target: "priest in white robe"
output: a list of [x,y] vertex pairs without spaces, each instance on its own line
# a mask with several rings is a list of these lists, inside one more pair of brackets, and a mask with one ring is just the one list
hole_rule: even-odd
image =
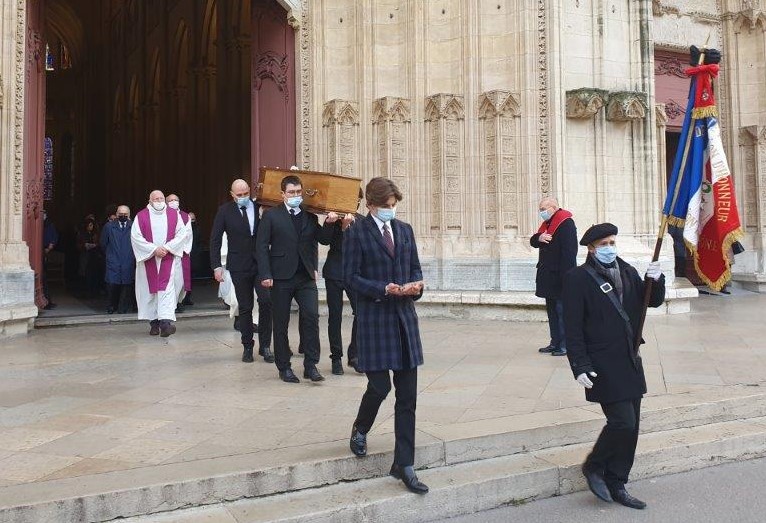
[[189,229],[185,226],[177,211],[168,212],[164,194],[158,190],[150,192],[148,205],[136,215],[131,231],[131,241],[136,260],[136,278],[135,285],[138,308],[138,319],[150,320],[150,335],[171,336],[175,331],[175,312],[179,297],[183,297],[184,281],[181,261],[188,241],[187,237]]

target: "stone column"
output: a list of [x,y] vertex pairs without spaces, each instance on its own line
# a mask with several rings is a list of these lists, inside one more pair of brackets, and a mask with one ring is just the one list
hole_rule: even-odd
[[23,207],[22,203],[23,191],[24,96],[25,38],[26,27],[25,10],[25,0],[8,0],[0,3],[0,337],[27,332],[32,320],[38,313],[34,301],[34,274],[30,268],[28,247],[22,240]]
[[[669,118],[666,112],[664,103],[655,103],[655,112],[657,132],[656,144],[657,150],[657,165],[656,169],[658,180],[658,187],[666,187],[668,176],[667,169],[666,136],[666,129]],[[659,208],[663,207],[664,201],[662,191],[660,193],[657,202]]]
[[482,93],[479,97],[479,118],[482,122],[481,136],[483,169],[482,190],[484,195],[483,210],[483,234],[502,235],[519,231],[519,215],[526,212],[525,196],[530,190],[519,176],[519,146],[518,142],[520,109],[519,94],[506,90],[494,90]]
[[462,96],[453,94],[436,94],[426,98],[425,119],[428,129],[427,138],[430,161],[429,175],[430,179],[430,191],[432,204],[430,220],[430,228],[433,234],[437,236],[446,232],[457,233],[462,231],[464,160],[463,149],[464,119],[464,102]]
[[739,137],[740,164],[743,170],[738,178],[744,186],[744,201],[740,201],[742,226],[747,238],[751,240],[749,245],[743,240],[749,250],[735,258],[735,263],[732,268],[733,279],[750,290],[766,293],[766,260],[764,254],[766,247],[766,126],[753,125],[740,128]]
[[357,161],[359,115],[358,102],[335,99],[324,104],[322,120],[326,135],[328,151],[327,155],[328,161],[327,169],[330,173],[341,174],[356,177],[358,172]]
[[[410,156],[411,135],[410,130],[411,125],[410,100],[405,98],[391,97],[384,97],[373,100],[372,109],[372,119],[377,149],[375,165],[375,175],[387,177],[393,180],[402,192],[407,196],[411,195],[410,179],[407,167]],[[407,198],[397,208],[397,216],[406,221],[410,222],[408,210]]]

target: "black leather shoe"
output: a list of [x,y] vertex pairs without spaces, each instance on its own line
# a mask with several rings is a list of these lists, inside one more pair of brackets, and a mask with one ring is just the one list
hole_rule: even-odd
[[242,360],[242,362],[249,363],[250,363],[254,362],[253,353],[253,348],[251,347],[245,347],[243,351]]
[[552,352],[557,348],[552,345],[548,345],[548,346],[540,348],[537,350],[541,353],[550,353]]
[[259,349],[259,355],[263,357],[265,362],[269,363],[273,363],[275,360],[273,355],[270,349],[270,347],[263,347]]
[[343,375],[344,373],[342,362],[340,359],[334,359],[336,360],[332,360],[332,374],[335,375]]
[[637,509],[644,509],[648,505],[644,502],[630,495],[624,488],[612,489],[610,491],[613,500],[618,503],[627,507]]
[[115,313],[115,309],[112,307],[108,307],[107,310],[107,314],[109,314],[110,315]]
[[586,464],[583,464],[582,468],[582,472],[587,482],[589,488],[594,495],[605,502],[612,502],[612,497],[601,473],[589,470]]
[[324,381],[322,380],[326,379],[320,374],[318,370],[315,366],[311,366],[304,369],[304,378],[309,379],[314,382]]
[[393,464],[389,474],[393,477],[402,481],[407,488],[412,492],[419,494],[425,494],[430,490],[426,485],[419,481],[412,466],[401,467],[397,464]]
[[176,332],[176,328],[174,324],[168,320],[160,321],[160,337],[168,337]]
[[567,352],[566,348],[557,348],[550,352],[551,357],[552,356],[564,356],[568,353]]
[[367,449],[366,434],[361,433],[353,426],[350,441],[350,448],[353,453],[358,457],[363,457],[367,454]]
[[159,321],[157,320],[152,320],[150,323],[150,329],[149,334],[153,336],[159,335],[160,333]]
[[282,381],[289,383],[299,383],[300,381],[298,377],[294,373],[291,368],[289,368],[279,372],[279,376]]

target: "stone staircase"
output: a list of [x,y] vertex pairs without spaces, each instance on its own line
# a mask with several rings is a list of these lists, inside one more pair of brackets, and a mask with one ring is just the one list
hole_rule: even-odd
[[[418,434],[417,464],[420,478],[432,488],[427,496],[412,495],[386,474],[392,460],[393,435],[370,435],[370,456],[360,460],[350,455],[347,440],[271,452],[267,457],[246,455],[145,468],[0,488],[0,522],[104,521],[135,516],[135,521],[307,522],[430,521],[585,489],[579,466],[603,424],[603,417],[597,405],[471,422],[421,430]],[[680,472],[720,463],[766,456],[766,395],[751,387],[720,387],[703,392],[646,397],[634,479]]]

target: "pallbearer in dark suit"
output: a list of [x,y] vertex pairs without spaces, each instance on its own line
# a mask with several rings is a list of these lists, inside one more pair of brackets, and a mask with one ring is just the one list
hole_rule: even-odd
[[[325,282],[328,311],[328,335],[330,346],[333,374],[341,375],[344,373],[342,364],[343,352],[342,332],[341,332],[343,309],[343,296],[344,290],[348,297],[353,311],[355,312],[356,306],[354,296],[343,280],[343,239],[345,232],[354,222],[365,219],[363,215],[357,213],[334,224],[333,233],[330,242],[330,248],[325,261],[322,272]],[[355,342],[355,338],[357,327],[356,316],[354,315],[351,337],[347,350],[348,366],[357,369],[357,354]],[[359,189],[359,203],[363,197],[363,191]]]
[[233,201],[222,205],[217,212],[211,232],[210,247],[211,266],[217,281],[222,283],[224,275],[221,259],[221,249],[223,232],[227,234],[228,250],[226,267],[232,278],[239,307],[241,341],[244,346],[242,362],[253,362],[254,333],[252,317],[255,289],[259,311],[259,353],[267,363],[275,361],[270,348],[272,329],[272,305],[269,291],[259,284],[255,245],[259,227],[259,206],[250,197],[250,187],[243,179],[233,181],[230,193]]
[[338,220],[338,214],[329,213],[323,226],[319,225],[317,216],[302,208],[302,182],[297,176],[289,175],[281,180],[281,190],[284,203],[265,212],[260,223],[256,244],[259,274],[263,286],[271,289],[275,347],[275,362],[282,380],[293,384],[300,381],[291,369],[288,333],[291,301],[295,299],[300,309],[299,320],[300,345],[304,353],[304,377],[316,382],[324,380],[316,366],[319,361],[318,295],[316,281],[318,274],[318,242],[328,245],[332,232],[332,224]]
[[355,294],[356,302],[358,369],[367,373],[368,383],[352,432],[350,444],[353,453],[363,457],[367,451],[366,436],[373,425],[380,406],[392,388],[389,371],[393,371],[393,383],[396,390],[395,415],[395,455],[390,474],[403,482],[410,491],[422,494],[428,492],[428,487],[419,481],[414,471],[415,419],[417,388],[417,367],[424,362],[414,301],[422,297],[423,287],[422,274],[413,231],[410,225],[395,219],[397,201],[402,201],[402,194],[393,182],[386,178],[373,178],[367,185],[365,193],[369,215],[353,225],[344,235],[344,276],[347,287]]
[[[631,508],[643,509],[647,504],[629,495],[625,487],[633,463],[638,436],[641,399],[647,390],[639,347],[633,346],[642,310],[645,283],[633,267],[617,256],[616,241],[617,227],[607,222],[590,227],[579,242],[588,247],[588,256],[584,264],[569,271],[564,279],[563,300],[567,354],[575,379],[584,387],[586,400],[599,403],[608,421],[581,469],[592,492],[603,501],[615,501]],[[645,276],[654,280],[649,306],[658,307],[664,302],[665,285],[659,262],[651,262]]]

